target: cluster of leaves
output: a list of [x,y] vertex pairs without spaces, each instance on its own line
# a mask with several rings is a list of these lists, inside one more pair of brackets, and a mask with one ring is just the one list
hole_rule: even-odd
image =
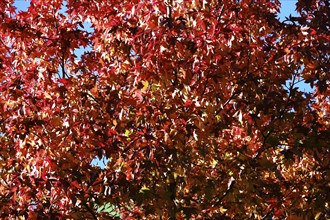
[[[298,1],[297,6],[299,17],[290,17],[282,23],[277,16],[281,4],[276,0],[223,0],[164,0],[115,0],[111,1],[95,0],[31,0],[27,11],[19,11],[13,5],[13,0],[1,0],[0,6],[0,218],[85,218],[172,219],[233,218],[238,219],[255,218],[308,216],[320,219],[329,217],[330,106],[329,67],[329,23],[330,9],[328,0]],[[302,80],[314,87],[312,93],[301,92],[296,85]],[[106,166],[101,168],[90,163],[95,157],[108,159]],[[75,53],[78,48],[91,48],[79,58]],[[92,26],[91,32],[84,27],[88,21]]]

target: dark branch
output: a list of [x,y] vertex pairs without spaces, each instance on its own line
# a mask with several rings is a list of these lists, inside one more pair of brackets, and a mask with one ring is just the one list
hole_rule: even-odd
[[83,205],[86,209],[92,216],[94,220],[97,220],[98,219],[97,216],[93,210],[86,204],[86,202],[81,203],[83,204]]

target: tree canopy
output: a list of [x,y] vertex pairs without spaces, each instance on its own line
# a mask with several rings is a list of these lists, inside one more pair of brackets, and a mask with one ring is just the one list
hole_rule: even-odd
[[[0,5],[0,216],[3,220],[18,217],[25,219],[50,219],[63,218],[80,219],[264,219],[303,218],[325,219],[330,217],[330,163],[330,99],[329,48],[330,4],[328,0],[297,0],[297,16],[281,21],[278,16],[280,5],[279,0],[143,0],[66,0],[31,0],[28,9],[23,11],[13,7],[14,0],[1,0]],[[106,158],[106,165],[102,167],[93,165],[94,158]],[[313,91],[302,91],[297,84],[303,82],[309,84]]]

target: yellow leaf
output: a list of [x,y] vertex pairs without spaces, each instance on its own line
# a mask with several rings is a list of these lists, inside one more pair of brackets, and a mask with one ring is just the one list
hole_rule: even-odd
[[149,84],[149,82],[147,81],[143,81],[142,84],[143,84],[143,88],[140,90],[144,92],[147,91]]
[[222,214],[226,212],[228,210],[223,207],[220,207],[220,213],[222,213]]
[[314,219],[316,220],[319,219],[321,214],[323,213],[319,212],[315,215]]
[[143,192],[148,191],[151,190],[147,187],[145,186],[147,185],[143,185],[139,191],[141,193],[145,193]]
[[30,164],[26,165],[26,168],[29,173],[31,172],[30,165],[28,165]]

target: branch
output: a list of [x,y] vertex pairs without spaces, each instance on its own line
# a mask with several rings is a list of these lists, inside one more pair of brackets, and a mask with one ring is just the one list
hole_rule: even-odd
[[102,117],[106,114],[105,113],[102,109],[102,107],[99,102],[99,100],[92,95],[89,91],[86,92],[82,94],[84,94],[89,97],[90,97],[90,99],[94,101],[94,103],[95,101],[97,105],[100,106],[101,115]]
[[171,2],[166,1],[167,9],[167,13],[168,25],[171,29],[173,27],[172,14],[172,0],[168,0]]
[[83,202],[82,204],[93,217],[94,220],[98,220],[97,216],[93,210],[85,203],[87,202]]
[[230,102],[234,97],[237,93],[238,92],[233,89],[232,94],[231,95],[220,109],[215,112],[215,115],[219,114]]
[[268,138],[273,132],[274,131],[273,129],[271,130],[265,135],[262,134],[264,139],[263,142],[262,146],[259,148],[256,154],[253,158],[254,162],[257,158],[258,160],[258,158],[264,151],[268,149],[268,148],[265,147],[266,143],[266,142]]
[[[292,92],[294,87],[299,81],[297,82],[295,81],[297,76],[297,72],[293,77],[292,82],[289,88],[289,94],[287,100],[285,104],[285,106],[280,112],[279,116],[277,118],[274,114],[269,124],[273,124],[275,121],[283,118],[286,111],[289,106],[289,103],[292,96]],[[265,147],[266,143],[266,142],[268,138],[274,131],[274,129],[270,129],[266,135],[262,134],[264,139],[263,142],[262,146],[259,149],[256,154],[253,158],[253,160],[259,159],[258,158],[264,151],[268,149],[268,148]]]
[[228,186],[227,189],[223,194],[218,200],[215,204],[216,207],[217,205],[222,204],[223,200],[233,189],[236,182],[234,178],[232,177],[231,176],[228,182]]
[[[217,21],[220,22],[220,19],[224,11],[224,4],[222,4],[219,15],[217,17]],[[220,1],[219,0],[219,2],[220,2]]]
[[176,219],[177,207],[177,205],[175,201],[176,200],[176,196],[177,184],[175,179],[174,178],[173,174],[171,172],[170,177],[170,182],[168,187],[170,194],[171,201],[172,203],[172,209],[170,213],[169,214],[169,219],[174,220]]
[[61,65],[62,71],[62,78],[63,78],[67,77],[68,79],[68,75],[65,70],[65,54],[63,50],[62,53]]

